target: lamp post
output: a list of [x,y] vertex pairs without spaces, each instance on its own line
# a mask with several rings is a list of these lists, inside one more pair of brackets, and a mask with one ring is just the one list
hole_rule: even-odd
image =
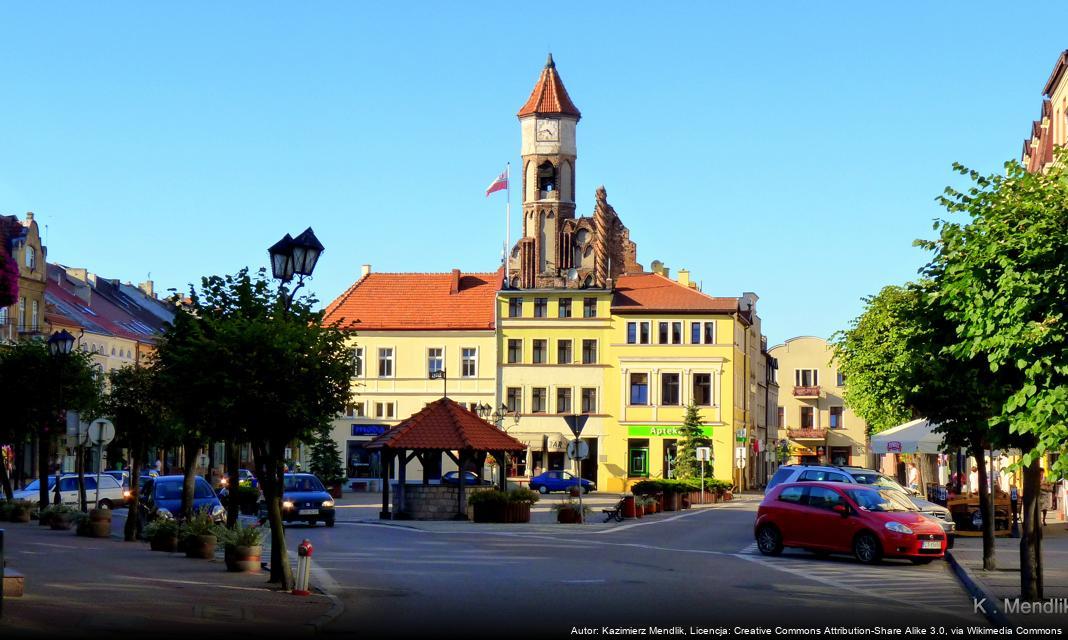
[[295,238],[291,237],[288,233],[268,249],[273,277],[281,282],[283,286],[297,276],[297,285],[291,290],[285,293],[285,308],[288,312],[296,291],[304,285],[304,279],[311,276],[320,256],[325,249],[315,235],[311,226]]
[[[52,333],[47,342],[50,356],[55,359],[57,366],[57,396],[60,415],[65,417],[65,411],[63,407],[63,373],[67,358],[72,351],[75,340],[73,335],[64,330]],[[81,510],[85,511],[84,485],[81,464],[79,464],[79,500]],[[62,502],[60,490],[61,469],[57,469],[55,487],[55,504]],[[81,455],[80,451],[77,459],[81,462]],[[47,446],[44,442],[39,446]],[[65,420],[61,421],[65,424]]]

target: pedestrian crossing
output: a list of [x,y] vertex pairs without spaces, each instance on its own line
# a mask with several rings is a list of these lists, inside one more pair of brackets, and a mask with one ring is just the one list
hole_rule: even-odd
[[973,611],[972,601],[945,561],[936,561],[930,565],[916,566],[902,560],[889,560],[877,565],[865,565],[848,556],[818,557],[810,553],[788,549],[776,557],[762,556],[755,542],[738,551],[734,556],[781,571],[839,589],[972,621],[979,619]]

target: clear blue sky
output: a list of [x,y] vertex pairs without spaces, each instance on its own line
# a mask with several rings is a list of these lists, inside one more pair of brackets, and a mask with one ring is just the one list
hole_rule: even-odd
[[755,291],[771,344],[798,334],[829,335],[859,313],[862,296],[913,277],[926,256],[910,243],[931,234],[931,220],[941,214],[933,200],[953,178],[954,160],[990,172],[1017,155],[1041,104],[1041,89],[1060,51],[1067,47],[1068,4],[952,3],[666,3],[652,11],[646,3],[174,3],[6,4],[0,11],[0,213],[35,212],[48,229],[49,260],[136,282],[150,274],[160,288],[181,287],[202,275],[266,264],[266,246],[311,224],[327,248],[311,286],[327,302],[357,278],[362,262],[379,271],[493,270],[497,264],[503,233],[503,193],[486,199],[482,191],[507,162],[520,160],[517,117],[550,49],[571,96],[581,110],[577,180],[580,215],[592,213],[595,187],[602,184],[638,246],[640,262],[688,268],[713,296]]

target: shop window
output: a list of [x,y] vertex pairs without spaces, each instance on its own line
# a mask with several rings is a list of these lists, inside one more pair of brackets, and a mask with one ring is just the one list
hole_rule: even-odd
[[646,439],[640,440],[632,439],[628,441],[628,477],[648,477],[649,473],[649,441]]

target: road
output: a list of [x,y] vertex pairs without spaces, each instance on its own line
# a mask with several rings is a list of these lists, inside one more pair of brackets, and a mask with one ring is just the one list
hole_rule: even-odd
[[782,625],[799,627],[901,625],[926,627],[984,625],[984,619],[973,613],[970,599],[943,561],[922,567],[894,561],[870,568],[847,558],[818,559],[806,553],[788,551],[778,558],[764,558],[754,548],[751,530],[757,502],[749,500],[658,516],[604,528],[543,526],[537,531],[511,533],[507,525],[485,526],[463,524],[440,527],[415,523],[378,524],[371,504],[340,510],[336,528],[293,526],[288,529],[291,546],[305,536],[315,544],[316,584],[341,599],[345,611],[325,627],[325,633],[367,632],[416,635],[449,629],[477,637],[544,634],[555,637],[603,627]]

